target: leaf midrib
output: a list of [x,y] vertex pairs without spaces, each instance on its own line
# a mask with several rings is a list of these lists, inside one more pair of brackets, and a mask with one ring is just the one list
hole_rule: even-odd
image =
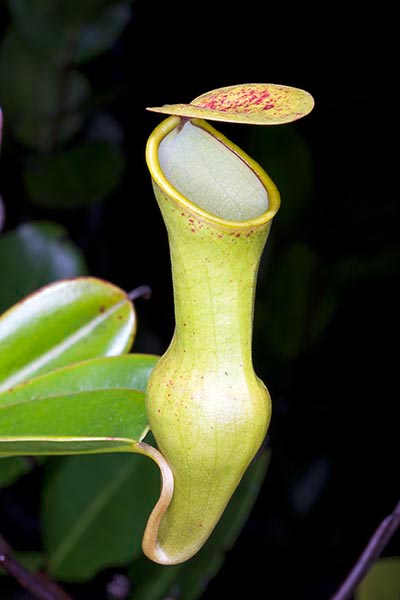
[[62,341],[34,359],[19,370],[0,383],[0,392],[5,391],[17,384],[25,380],[29,379],[29,375],[38,371],[43,366],[59,357],[63,353],[71,348],[82,338],[89,334],[100,325],[123,305],[128,301],[127,296],[103,313],[98,315],[93,319],[70,335]]
[[42,402],[50,400],[57,400],[63,398],[68,398],[72,399],[77,396],[92,395],[100,392],[106,394],[106,393],[121,392],[131,392],[135,395],[130,395],[129,400],[137,402],[143,400],[138,395],[144,396],[144,392],[133,388],[112,386],[108,388],[97,388],[85,389],[74,392],[69,392],[44,395],[33,398],[29,397],[25,399],[17,400],[6,403],[0,403],[0,411],[5,410],[10,407],[21,406],[35,402]]
[[104,507],[127,479],[133,468],[133,462],[123,467],[117,476],[111,481],[110,485],[102,490],[101,494],[97,495],[94,500],[81,515],[81,519],[77,521],[75,525],[69,530],[69,534],[64,537],[62,542],[56,551],[52,555],[49,560],[49,568],[50,572],[58,570],[60,565],[73,548],[79,539],[83,536],[84,532],[98,516]]

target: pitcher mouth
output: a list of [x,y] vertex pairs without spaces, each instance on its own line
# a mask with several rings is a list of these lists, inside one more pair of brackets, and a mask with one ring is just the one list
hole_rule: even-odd
[[263,226],[270,222],[280,207],[280,198],[279,193],[274,183],[261,167],[243,151],[224,136],[203,120],[193,119],[190,123],[208,133],[239,158],[254,175],[267,194],[268,208],[253,218],[237,219],[228,219],[203,208],[181,193],[167,177],[161,165],[159,153],[160,145],[172,131],[186,122],[180,118],[172,116],[166,119],[154,130],[148,141],[146,149],[146,160],[153,179],[160,189],[175,201],[180,208],[188,210],[205,220],[228,228],[243,229]]

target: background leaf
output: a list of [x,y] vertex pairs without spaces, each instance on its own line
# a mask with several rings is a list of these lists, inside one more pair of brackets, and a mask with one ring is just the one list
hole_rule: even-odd
[[103,141],[98,142],[88,142],[70,150],[64,151],[47,158],[42,158],[32,161],[24,173],[24,181],[26,189],[31,199],[38,204],[47,207],[74,208],[87,205],[103,199],[117,186],[122,176],[124,168],[124,158],[116,145]]
[[2,284],[0,288],[0,312],[2,312],[30,293],[47,284],[59,279],[72,278],[85,274],[87,270],[86,263],[79,249],[67,237],[66,229],[54,223],[37,222],[24,224],[0,237],[0,277]]
[[359,586],[356,595],[355,600],[398,600],[400,597],[400,557],[380,558],[373,566]]
[[144,558],[137,561],[133,564],[131,571],[131,578],[134,590],[130,600],[159,600],[163,598],[177,597],[181,600],[195,600],[201,596],[211,578],[214,577],[223,564],[226,552],[232,547],[247,519],[256,499],[268,467],[270,456],[269,451],[264,451],[256,457],[250,466],[211,536],[204,546],[193,558],[186,562],[175,566],[167,566],[157,565]]
[[100,12],[83,27],[73,57],[73,61],[79,63],[90,59],[105,50],[115,42],[121,34],[130,20],[131,14],[131,9],[128,2],[109,2],[110,6],[103,6]]
[[125,292],[115,286],[95,278],[79,278],[74,280],[58,282],[42,289],[18,304],[3,315],[0,319],[0,390],[5,390],[21,382],[41,374],[72,363],[102,355],[117,355],[127,351],[131,346],[136,328],[136,322],[134,309]]
[[11,127],[14,135],[19,141],[39,150],[47,150],[60,142],[65,142],[78,131],[83,121],[79,110],[89,93],[89,85],[82,73],[69,69],[66,73],[61,71],[32,50],[18,35],[15,30],[9,29],[2,42],[0,50],[0,100],[4,113],[4,117]]
[[49,479],[44,489],[42,516],[45,548],[48,556],[48,567],[51,574],[58,579],[69,581],[85,581],[106,567],[126,564],[141,554],[141,540],[147,519],[153,506],[158,498],[160,485],[158,469],[152,462],[139,455],[115,455],[64,458],[55,470],[50,469]]
[[87,60],[111,46],[120,35],[129,21],[131,14],[129,2],[118,0],[86,0],[82,3],[72,2],[68,0],[8,0],[13,19],[18,31],[23,38],[55,63],[62,65],[67,62],[75,63]]
[[23,475],[28,472],[32,470],[32,464],[30,460],[23,457],[14,457],[0,460],[0,489],[8,486],[12,484],[16,481]]

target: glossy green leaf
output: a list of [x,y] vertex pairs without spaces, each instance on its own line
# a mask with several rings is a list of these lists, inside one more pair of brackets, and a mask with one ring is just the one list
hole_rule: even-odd
[[87,269],[83,255],[75,244],[68,239],[66,231],[63,227],[54,223],[36,222],[24,224],[15,229],[4,234],[0,237],[0,279],[2,283],[0,290],[0,312],[2,312],[27,295],[45,285],[60,279],[77,277],[86,273]]
[[400,597],[400,557],[389,557],[380,559],[376,562],[361,583],[358,588],[356,593],[355,600],[398,600]]
[[89,86],[87,80],[80,72],[69,70],[67,79],[63,72],[43,57],[34,52],[31,47],[24,42],[13,29],[9,29],[4,38],[0,50],[0,103],[15,137],[20,141],[39,150],[48,150],[58,143],[64,142],[77,132],[83,122],[79,110],[89,93]]
[[132,343],[136,327],[136,321],[133,306],[125,292],[109,283],[93,278],[78,278],[70,281],[62,281],[45,287],[18,304],[4,314],[0,319],[0,392],[8,389],[19,383],[55,369],[86,359],[107,355],[117,355],[128,351]]
[[30,164],[23,174],[25,186],[30,197],[36,203],[47,207],[70,208],[85,206],[105,198],[118,184],[122,176],[124,168],[124,158],[118,147],[105,141],[89,142],[74,148],[46,158],[40,158]]
[[152,462],[141,456],[116,454],[104,456],[72,457],[63,460],[57,469],[50,469],[50,477],[45,487],[42,509],[42,517],[45,547],[48,557],[48,568],[53,577],[67,581],[87,581],[104,568],[126,564],[141,554],[141,540],[148,516],[159,495],[160,479],[158,470]]
[[15,25],[21,36],[35,48],[45,54],[47,59],[61,65],[85,61],[105,50],[115,42],[129,21],[131,14],[129,3],[118,0],[85,0],[85,2],[72,2],[68,0],[8,0]]
[[32,469],[32,465],[30,461],[23,457],[14,457],[0,460],[0,489],[7,486],[11,485],[19,479],[23,475],[28,472]]
[[152,355],[130,354],[119,356],[98,358],[81,362],[55,370],[31,380],[15,386],[11,390],[0,393],[0,407],[56,396],[67,395],[91,391],[124,388],[145,391],[148,379],[159,357]]
[[263,451],[253,462],[245,474],[240,484],[211,536],[204,546],[193,558],[186,562],[175,566],[161,566],[144,559],[137,560],[133,565],[131,571],[131,580],[134,591],[130,600],[158,600],[177,596],[181,600],[195,600],[202,595],[210,579],[214,577],[224,562],[225,554],[235,543],[248,517],[256,499],[266,473],[270,456],[269,452]]
[[0,456],[32,454],[68,454],[134,450],[135,443],[143,438],[147,430],[147,421],[144,403],[144,395],[141,391],[122,389],[99,390],[39,398],[33,402],[29,400],[0,406]]

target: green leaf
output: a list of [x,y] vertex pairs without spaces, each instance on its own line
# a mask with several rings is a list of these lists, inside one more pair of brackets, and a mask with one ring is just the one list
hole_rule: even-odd
[[377,561],[358,587],[355,598],[357,600],[399,600],[400,596],[400,557],[390,557],[380,559]]
[[[144,390],[149,376],[158,358],[150,355],[128,355],[95,359],[53,371],[0,394],[0,455],[21,454],[59,454],[130,449],[129,439],[98,439],[103,436],[141,439],[147,428],[143,394],[136,389]],[[33,436],[41,436],[36,441]],[[64,439],[54,439],[60,435]],[[2,463],[0,460],[0,476]]]
[[37,222],[24,224],[0,237],[0,279],[2,283],[0,290],[0,313],[30,293],[47,284],[59,279],[70,278],[85,274],[87,269],[83,256],[78,248],[67,238],[66,229],[54,223]]
[[0,461],[0,489],[7,486],[11,485],[19,479],[23,475],[31,470],[32,466],[27,458],[21,457],[13,457],[1,460]]
[[42,515],[45,548],[48,555],[48,568],[52,576],[65,581],[83,581],[91,579],[94,575],[104,568],[126,564],[141,554],[141,540],[148,516],[159,494],[159,472],[152,462],[136,455],[125,456],[117,454],[107,456],[73,457],[62,460],[57,469],[53,469],[44,491]]
[[130,389],[145,391],[150,374],[158,360],[158,356],[137,354],[97,358],[70,365],[50,372],[16,386],[10,390],[0,393],[0,407],[56,396],[76,394],[82,392],[112,389]]
[[4,37],[0,50],[0,103],[16,138],[23,143],[43,151],[47,150],[55,145],[66,141],[79,130],[83,122],[79,110],[89,94],[89,86],[87,80],[81,73],[71,70],[64,72],[33,51],[31,47],[22,41],[13,29],[9,29]]
[[147,421],[143,392],[122,388],[116,389],[90,391],[38,398],[34,401],[18,399],[15,403],[5,403],[0,406],[0,456],[32,454],[65,454],[114,451],[134,451],[135,443],[143,438],[147,430]]
[[73,58],[73,61],[78,63],[89,60],[98,54],[106,50],[114,44],[130,21],[131,15],[131,10],[129,5],[125,2],[118,2],[113,5],[104,7],[91,22],[86,24],[82,29]]
[[29,195],[33,201],[42,206],[61,208],[74,208],[88,205],[103,199],[118,185],[124,170],[124,161],[122,153],[115,145],[105,141],[87,142],[79,147],[64,151],[51,157],[38,159],[32,162],[23,175],[25,186]]
[[161,566],[144,559],[137,560],[133,565],[131,571],[131,578],[134,589],[131,600],[159,600],[163,598],[172,597],[179,589],[179,600],[195,600],[203,594],[209,580],[214,577],[223,564],[226,552],[232,547],[247,519],[256,499],[266,473],[270,456],[269,452],[264,451],[253,461],[210,538],[205,545],[193,558],[186,562],[175,566]]
[[0,319],[0,391],[6,390],[21,382],[58,368],[80,361],[105,355],[117,355],[128,351],[131,346],[136,328],[136,320],[133,306],[125,292],[107,282],[88,277],[51,284],[22,301],[5,313]]
[[16,28],[22,37],[45,55],[50,60],[61,65],[85,61],[105,50],[114,43],[130,20],[131,12],[129,3],[119,0],[86,0],[80,3],[67,0],[8,0]]

